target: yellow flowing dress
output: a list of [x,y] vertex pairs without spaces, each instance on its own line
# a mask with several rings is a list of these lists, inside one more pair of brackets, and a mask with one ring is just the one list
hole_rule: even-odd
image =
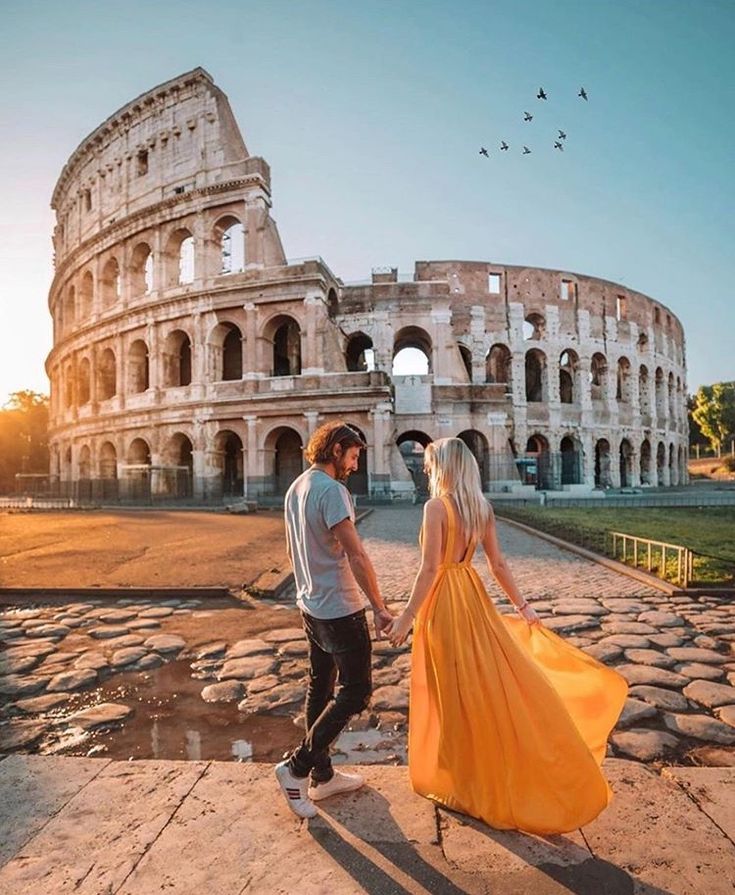
[[448,532],[441,567],[414,624],[409,712],[409,773],[414,791],[445,806],[477,818],[498,829],[516,829],[538,834],[569,832],[593,820],[608,804],[613,795],[601,769],[608,737],[619,716],[628,693],[625,679],[541,625],[529,625],[523,618],[500,615],[471,562],[477,544],[472,539],[461,562],[452,562],[458,523],[452,500],[442,497],[448,516]]

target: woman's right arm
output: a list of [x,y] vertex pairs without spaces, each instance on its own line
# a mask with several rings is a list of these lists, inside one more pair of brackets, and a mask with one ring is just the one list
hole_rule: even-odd
[[483,547],[490,572],[524,619],[531,624],[540,620],[533,609],[527,601],[521,594],[517,586],[498,542],[495,519],[493,510],[490,506],[483,542]]

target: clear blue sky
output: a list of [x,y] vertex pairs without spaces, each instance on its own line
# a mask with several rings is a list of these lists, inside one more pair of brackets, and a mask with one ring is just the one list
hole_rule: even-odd
[[[668,305],[682,319],[688,339],[689,387],[735,377],[735,316],[732,214],[734,199],[735,0],[571,0],[479,2],[412,0],[341,2],[127,1],[123,4],[2,0],[0,42],[0,401],[17,388],[48,389],[42,363],[52,341],[46,301],[51,274],[49,197],[63,164],[82,138],[122,104],[161,82],[201,64],[228,95],[250,152],[266,157],[273,170],[274,212],[289,257],[320,254],[345,281],[366,278],[372,266],[391,265],[410,272],[414,260],[456,258],[560,268],[608,278],[649,294]],[[568,133],[565,153],[553,152],[549,140],[558,125]],[[550,96],[545,105],[534,98],[541,84]],[[575,96],[581,84],[590,92],[588,105]],[[532,126],[520,121],[525,108],[536,115]],[[512,145],[509,154],[496,151],[503,137]],[[477,156],[481,143],[491,150],[490,161]],[[520,156],[521,139],[534,150],[531,156]]]

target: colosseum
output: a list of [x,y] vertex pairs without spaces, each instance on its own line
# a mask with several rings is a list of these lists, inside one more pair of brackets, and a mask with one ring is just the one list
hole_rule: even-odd
[[51,384],[51,476],[70,492],[102,498],[184,495],[198,500],[243,498],[265,502],[280,496],[303,467],[302,446],[318,423],[342,417],[360,429],[368,446],[350,486],[354,493],[374,500],[409,499],[424,487],[420,453],[430,440],[450,434],[463,438],[477,457],[487,492],[559,491],[583,494],[601,489],[685,483],[687,434],[684,332],[678,319],[662,303],[613,282],[568,272],[473,261],[418,261],[409,278],[391,268],[374,270],[368,283],[345,284],[320,257],[287,260],[272,213],[270,167],[247,150],[227,99],[205,70],[198,68],[144,93],[111,116],[78,146],[63,169],[53,192],[55,273],[48,298],[55,338],[46,365]]

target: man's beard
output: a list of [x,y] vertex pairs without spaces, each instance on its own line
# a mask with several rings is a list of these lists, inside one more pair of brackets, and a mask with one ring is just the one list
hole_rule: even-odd
[[346,464],[344,464],[342,460],[338,459],[335,462],[335,477],[337,481],[346,482],[352,470],[348,468]]

